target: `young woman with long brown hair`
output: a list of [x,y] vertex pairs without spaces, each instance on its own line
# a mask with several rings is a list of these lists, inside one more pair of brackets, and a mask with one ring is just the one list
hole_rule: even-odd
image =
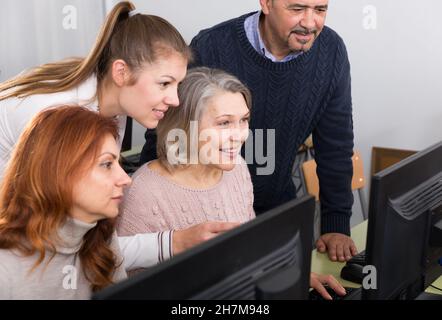
[[75,58],[43,65],[32,69],[0,84],[0,122],[2,130],[0,132],[0,177],[12,150],[25,126],[36,113],[50,106],[74,104],[84,106],[106,117],[118,117],[120,134],[125,130],[126,116],[130,116],[147,128],[155,128],[169,107],[178,107],[177,88],[178,84],[185,76],[188,62],[191,56],[190,50],[179,32],[169,23],[160,17],[138,13],[131,2],[122,2],[117,4],[109,14],[96,40],[94,47],[86,58]]
[[[138,13],[131,2],[120,2],[110,12],[89,55],[83,59],[72,59],[44,65],[33,69],[10,80],[0,84],[0,182],[6,164],[23,129],[33,116],[48,107],[60,105],[81,105],[106,117],[118,119],[120,136],[122,139],[127,115],[147,128],[155,128],[169,108],[178,106],[177,88],[179,83],[185,76],[191,55],[190,50],[177,30],[169,23],[160,17]],[[173,254],[199,243],[209,235],[228,230],[233,225],[216,223],[198,225],[192,228],[174,233],[171,231],[158,234],[148,234],[119,239],[125,258],[125,264],[128,268],[133,266],[146,267],[168,258]],[[170,248],[169,243],[178,250]]]
[[131,181],[118,162],[118,125],[113,119],[103,117],[82,107],[67,106],[47,110],[41,113],[24,129],[5,174],[0,190],[0,299],[88,299],[93,291],[99,290],[113,283],[127,278],[114,227],[114,219],[118,214],[118,206],[122,198],[123,190]]

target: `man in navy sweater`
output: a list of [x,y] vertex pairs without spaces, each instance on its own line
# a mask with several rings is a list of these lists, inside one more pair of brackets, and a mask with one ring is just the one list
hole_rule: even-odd
[[[262,11],[247,14],[202,31],[193,39],[191,45],[195,55],[194,66],[203,65],[209,67],[222,69],[235,75],[249,87],[253,95],[253,104],[250,127],[254,131],[258,129],[275,129],[275,168],[272,175],[260,175],[256,159],[249,165],[254,187],[256,213],[261,213],[290,200],[296,196],[291,173],[298,147],[313,133],[315,157],[320,185],[321,223],[321,236],[315,245],[321,253],[327,251],[331,260],[347,261],[358,252],[350,236],[350,221],[353,198],[351,187],[352,172],[353,132],[350,66],[343,40],[332,30],[324,25],[328,7],[328,0],[260,0]],[[146,135],[147,142],[142,157],[146,162],[155,151],[148,149],[155,145],[154,138],[149,131]]]

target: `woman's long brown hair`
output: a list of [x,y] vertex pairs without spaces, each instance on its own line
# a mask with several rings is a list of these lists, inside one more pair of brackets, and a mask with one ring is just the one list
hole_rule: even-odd
[[[176,52],[182,55],[187,60],[191,60],[191,52],[185,41],[177,30],[168,22],[162,18],[155,16],[138,14],[130,18],[128,13],[136,8],[131,2],[125,1],[117,4],[108,15],[96,40],[94,47],[86,58],[73,58],[58,62],[46,64],[35,68],[27,72],[0,84],[0,101],[8,98],[15,97],[21,98],[36,94],[46,94],[66,91],[75,88],[95,73],[99,82],[104,79],[113,62],[118,59],[124,60],[134,75],[142,68],[143,64],[155,62],[158,57],[171,52]],[[132,78],[132,83],[136,81],[136,78]]]
[[[118,139],[118,127],[113,119],[104,118],[95,113],[81,107],[66,106],[46,110],[35,117],[24,130],[16,146],[6,170],[4,179],[0,187],[0,249],[17,250],[25,256],[39,254],[39,258],[34,266],[34,269],[44,261],[48,251],[54,253],[57,242],[57,231],[65,223],[73,204],[73,186],[94,164],[106,136],[110,135]],[[82,268],[94,292],[111,284],[116,265],[116,257],[110,247],[110,243],[114,230],[114,221],[108,219],[99,221],[97,225],[84,236],[84,243],[79,252]]]

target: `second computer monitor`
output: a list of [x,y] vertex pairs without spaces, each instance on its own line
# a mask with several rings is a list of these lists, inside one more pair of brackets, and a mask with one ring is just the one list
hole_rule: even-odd
[[373,266],[377,276],[374,283],[366,283],[371,287],[363,290],[362,299],[413,299],[425,288],[428,267],[431,247],[429,241],[431,233],[439,217],[433,213],[440,211],[442,204],[442,142],[414,155],[373,176],[371,185],[366,257],[368,265]]

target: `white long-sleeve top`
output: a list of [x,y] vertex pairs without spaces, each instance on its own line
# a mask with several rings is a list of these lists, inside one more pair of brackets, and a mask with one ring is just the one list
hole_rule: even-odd
[[[33,95],[25,98],[11,98],[0,101],[0,182],[2,179],[7,163],[11,156],[12,151],[25,127],[32,119],[37,114],[45,109],[65,105],[80,105],[98,113],[98,101],[96,96],[97,90],[97,80],[94,75],[87,80],[77,87],[68,91],[50,94]],[[150,267],[163,260],[171,258],[171,232],[160,233],[142,234],[129,237],[119,237],[119,242],[124,258],[124,264],[127,270]],[[127,116],[118,116],[119,123],[120,145],[125,131]]]

